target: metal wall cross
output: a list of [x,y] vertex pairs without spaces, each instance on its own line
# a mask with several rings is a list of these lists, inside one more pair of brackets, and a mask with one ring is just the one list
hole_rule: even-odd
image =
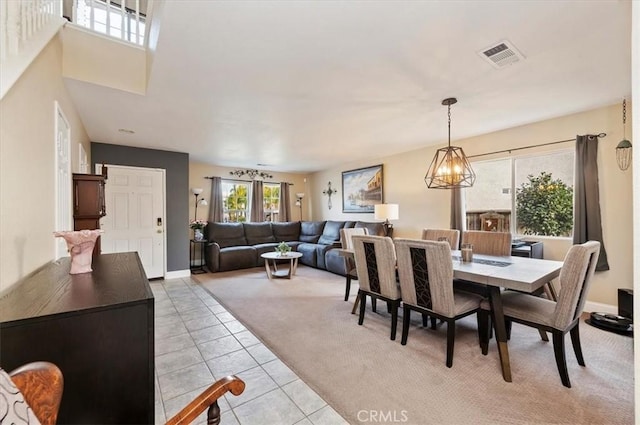
[[330,209],[332,208],[332,204],[331,197],[333,194],[337,193],[337,190],[332,189],[331,184],[331,182],[328,182],[328,188],[322,192],[323,194],[328,195],[328,209]]

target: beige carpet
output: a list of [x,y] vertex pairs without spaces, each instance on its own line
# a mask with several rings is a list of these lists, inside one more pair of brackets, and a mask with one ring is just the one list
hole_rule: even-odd
[[542,342],[536,330],[515,324],[509,344],[513,383],[503,381],[500,371],[498,354],[493,339],[487,356],[482,356],[477,341],[475,315],[458,322],[453,368],[445,367],[445,328],[441,324],[436,332],[422,328],[416,314],[406,347],[400,344],[401,319],[396,342],[389,339],[390,319],[383,304],[376,315],[368,307],[363,326],[357,326],[357,316],[349,314],[357,287],[355,282],[350,302],[343,302],[344,278],[330,273],[301,266],[293,280],[268,281],[263,268],[196,276],[198,280],[229,310],[350,423],[463,424],[494,424],[555,423],[578,424],[633,424],[633,364],[632,339],[596,329],[584,323],[580,325],[583,351],[587,368],[577,364],[567,335],[567,361],[572,389],[562,386],[556,367],[551,342]]

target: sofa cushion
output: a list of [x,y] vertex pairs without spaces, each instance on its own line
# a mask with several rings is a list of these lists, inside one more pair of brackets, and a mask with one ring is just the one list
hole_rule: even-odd
[[366,228],[369,235],[381,236],[385,236],[385,233],[383,223],[371,222],[366,222],[358,221],[354,227],[357,228]]
[[233,246],[240,246],[247,245],[247,241],[244,234],[244,228],[242,223],[229,223],[209,222],[207,226],[207,233],[209,241],[218,243],[221,248]]
[[257,250],[251,246],[234,246],[232,247],[223,248],[220,250],[219,265],[219,271],[226,271],[239,269],[257,267]]
[[270,222],[264,222],[260,223],[244,223],[244,234],[248,245],[253,245],[267,243],[272,243],[277,242],[275,238],[272,231],[272,227]]
[[299,241],[300,233],[301,229],[300,222],[276,222],[272,223],[271,222],[273,235],[275,238],[276,242],[280,242]]
[[302,264],[313,267],[317,267],[317,258],[316,249],[318,245],[314,243],[300,243],[297,248],[297,252],[301,252],[302,256],[299,260]]
[[325,222],[323,221],[306,221],[301,223],[300,242],[313,243],[313,244],[317,243],[322,234],[324,228]]
[[340,229],[344,228],[345,222],[343,221],[327,221],[324,227],[322,235],[318,241],[319,244],[330,245],[340,241]]

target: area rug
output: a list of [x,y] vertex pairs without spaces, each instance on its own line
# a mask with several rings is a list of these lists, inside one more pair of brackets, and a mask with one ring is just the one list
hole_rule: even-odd
[[378,313],[373,313],[368,305],[363,326],[357,325],[357,316],[350,313],[357,288],[357,281],[349,302],[344,301],[344,278],[324,271],[302,266],[291,280],[268,280],[264,270],[260,268],[223,273],[199,275],[195,278],[223,305],[350,423],[461,424],[522,424],[543,423],[584,424],[633,424],[633,339],[597,329],[582,323],[580,329],[586,368],[577,364],[568,334],[566,338],[567,362],[572,388],[563,387],[557,371],[551,342],[543,342],[535,329],[514,324],[509,345],[513,382],[509,383],[502,379],[495,339],[491,341],[488,356],[483,356],[478,345],[475,316],[458,321],[452,369],[445,366],[446,325],[440,325],[436,331],[423,328],[417,314],[412,323],[407,346],[400,345],[401,319],[396,341],[390,341],[390,316],[379,302]]

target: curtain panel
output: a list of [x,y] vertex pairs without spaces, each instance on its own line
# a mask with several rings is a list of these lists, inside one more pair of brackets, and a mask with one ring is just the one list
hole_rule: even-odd
[[264,199],[263,182],[255,179],[252,183],[251,197],[250,210],[250,222],[260,222],[264,221]]
[[450,224],[450,228],[455,230],[459,230],[461,233],[466,230],[466,216],[464,195],[461,188],[451,189],[451,207]]
[[574,221],[573,244],[581,244],[590,240],[600,241],[600,253],[596,267],[596,271],[602,271],[609,270],[607,256],[603,239],[599,195],[599,185],[597,159],[598,137],[594,135],[577,135],[576,140],[576,164],[574,188]]
[[211,180],[212,181],[211,188],[211,194],[210,198],[211,202],[209,209],[208,221],[213,222],[223,222],[223,207],[222,184],[222,177],[212,177]]
[[286,222],[291,221],[290,196],[290,184],[285,182],[280,182],[280,191],[279,214],[279,222]]

